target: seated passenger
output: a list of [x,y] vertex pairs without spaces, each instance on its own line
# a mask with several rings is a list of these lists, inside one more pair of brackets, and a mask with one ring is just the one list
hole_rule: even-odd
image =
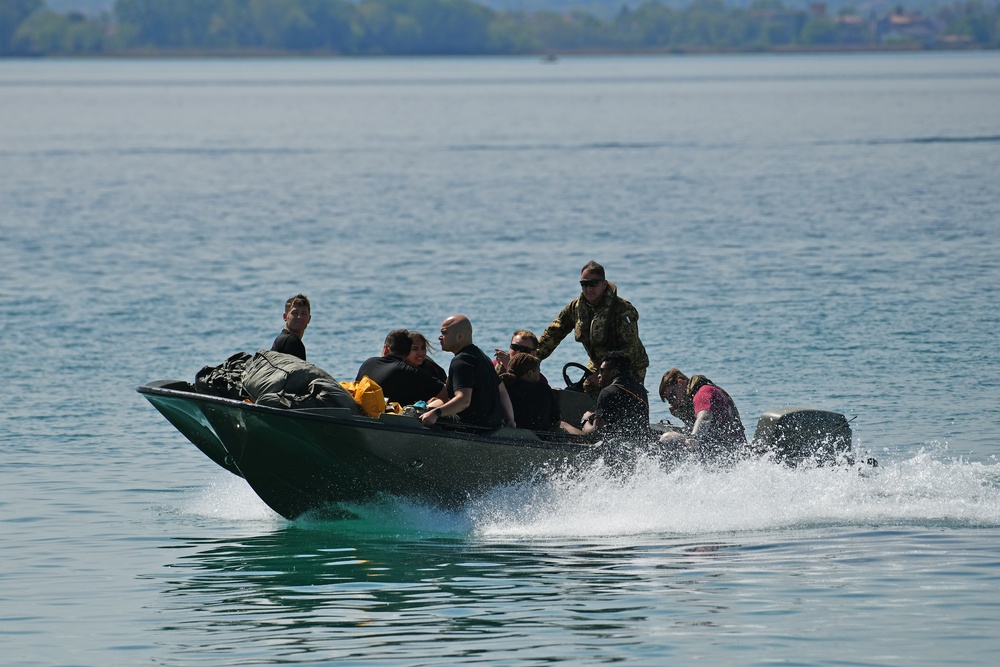
[[420,368],[429,373],[443,383],[447,382],[447,374],[445,370],[428,356],[429,342],[421,333],[412,330],[408,332],[412,343],[411,351],[405,359],[407,363]]
[[660,439],[661,443],[669,445],[685,445],[689,450],[707,458],[736,453],[747,446],[745,431],[734,402],[727,392],[702,375],[695,375],[690,378],[674,367],[663,375],[659,389],[661,399],[669,403],[670,412],[684,423],[688,433],[666,433]]
[[405,359],[411,350],[411,341],[408,330],[398,328],[387,335],[382,351],[383,356],[370,358],[362,364],[356,377],[356,382],[366,375],[381,387],[386,400],[400,403],[402,405],[412,405],[419,401],[427,401],[435,397],[443,398],[447,396],[444,383],[421,369],[407,363]]
[[284,327],[282,331],[273,342],[271,350],[293,355],[305,361],[306,357],[306,351],[302,339],[305,330],[311,319],[311,307],[308,298],[302,294],[297,294],[286,301],[283,317]]
[[495,356],[494,366],[498,374],[504,374],[508,369],[511,358],[517,354],[527,354],[537,358],[538,339],[531,331],[525,330],[520,330],[515,332],[512,336],[508,352],[495,347]]
[[[525,354],[538,358],[538,340],[534,333],[528,330],[520,330],[513,333],[509,349],[507,351],[495,348],[495,352],[494,367],[498,374],[502,374],[507,371],[511,359],[518,354]],[[543,383],[548,384],[547,378],[541,373],[540,378]]]
[[433,426],[439,418],[455,415],[464,423],[491,428],[499,428],[506,419],[507,426],[516,427],[516,422],[506,389],[494,370],[489,359],[473,342],[473,326],[466,315],[457,314],[449,317],[442,322],[439,339],[442,350],[452,352],[454,356],[450,364],[447,383],[448,401],[436,400],[427,404],[432,408],[419,416],[425,426]]
[[540,431],[558,429],[561,419],[558,398],[546,382],[541,380],[538,359],[526,353],[513,355],[509,362],[509,369],[500,376],[506,387],[512,406],[516,422],[520,428]]
[[601,388],[595,412],[585,413],[582,430],[563,422],[562,428],[570,433],[587,434],[594,433],[604,439],[645,439],[649,432],[649,416],[648,393],[641,383],[632,375],[632,366],[630,356],[622,351],[615,351],[607,354],[601,363],[597,375],[598,381]]

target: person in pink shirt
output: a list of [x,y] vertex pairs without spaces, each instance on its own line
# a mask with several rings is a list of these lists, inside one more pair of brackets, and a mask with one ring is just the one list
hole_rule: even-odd
[[687,429],[687,433],[665,433],[659,441],[666,445],[683,443],[690,450],[699,452],[703,457],[712,458],[724,455],[737,453],[747,445],[745,431],[735,404],[730,395],[702,374],[688,377],[675,367],[663,374],[659,389],[660,398],[669,404],[670,413],[682,421]]

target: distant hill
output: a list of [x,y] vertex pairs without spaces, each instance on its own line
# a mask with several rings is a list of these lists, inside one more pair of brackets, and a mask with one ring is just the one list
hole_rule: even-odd
[[[607,18],[616,15],[623,7],[636,8],[647,0],[472,0],[501,11],[514,11],[533,12],[543,10],[562,12],[582,10],[596,16]],[[789,9],[804,9],[816,4],[826,5],[828,15],[833,15],[845,8],[852,8],[862,14],[866,14],[873,10],[885,13],[900,4],[911,10],[918,10],[928,13],[963,0],[782,0],[782,4]],[[690,6],[694,0],[656,0],[666,7],[681,8]],[[753,5],[753,0],[724,0],[725,5],[736,8],[745,8]],[[995,5],[999,0],[980,0],[985,5]]]
[[[647,0],[471,0],[497,10],[507,12],[513,11],[532,12],[544,10],[559,12],[579,10],[604,18],[614,16],[624,7],[635,8]],[[884,11],[902,3],[909,9],[928,11],[953,4],[954,0],[827,0],[819,3],[826,5],[829,13],[834,13],[845,7],[851,7],[863,12],[873,9]],[[102,11],[111,11],[115,0],[46,0],[46,4],[50,9],[62,13],[77,11],[91,15],[98,14]],[[783,4],[790,9],[806,8],[811,4],[816,4],[817,0],[784,0]],[[660,4],[673,7],[687,7],[693,0],[659,0]],[[731,7],[749,7],[754,0],[725,0],[725,4]],[[984,0],[983,4],[989,5],[996,4],[997,0]]]
[[[472,0],[500,11],[509,12],[515,11],[528,13],[545,10],[561,13],[578,10],[600,17],[610,17],[619,12],[623,6],[634,8],[642,4],[645,0]],[[689,4],[691,0],[661,0],[661,4],[669,6],[681,6]]]
[[90,15],[94,15],[99,14],[103,11],[111,12],[115,0],[45,0],[45,3],[50,9],[59,13],[67,13],[71,11],[75,11]]

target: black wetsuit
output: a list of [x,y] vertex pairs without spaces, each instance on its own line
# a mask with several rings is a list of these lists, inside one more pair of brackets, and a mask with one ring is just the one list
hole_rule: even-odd
[[504,414],[500,399],[499,385],[501,381],[488,357],[476,345],[468,345],[456,354],[450,365],[447,384],[449,397],[453,397],[456,389],[472,388],[471,405],[458,415],[461,422],[494,428],[501,426]]
[[356,381],[366,375],[381,387],[386,400],[397,402],[403,405],[412,405],[419,401],[425,401],[438,395],[444,386],[442,382],[420,368],[409,364],[401,358],[391,356],[371,357],[363,363],[358,372]]
[[609,385],[600,391],[597,401],[596,414],[602,425],[601,436],[614,438],[645,437],[649,430],[649,415],[648,392],[638,381],[630,377],[624,378],[619,376]]
[[293,355],[305,361],[306,359],[306,352],[305,347],[300,338],[287,330],[283,329],[273,342],[271,350]]
[[516,422],[519,428],[534,430],[549,430],[559,425],[560,419],[560,409],[557,396],[546,381],[540,381],[532,383],[522,379],[505,385],[511,401]]

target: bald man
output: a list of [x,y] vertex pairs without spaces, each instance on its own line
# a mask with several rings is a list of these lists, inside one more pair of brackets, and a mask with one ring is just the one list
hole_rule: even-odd
[[420,416],[425,426],[433,426],[441,416],[456,415],[464,423],[493,428],[499,428],[505,419],[508,426],[516,427],[512,406],[504,386],[485,353],[473,344],[473,327],[467,316],[459,314],[446,318],[441,324],[439,340],[442,350],[451,352],[455,355],[449,369],[447,384],[448,400],[435,399],[427,403],[432,408]]

